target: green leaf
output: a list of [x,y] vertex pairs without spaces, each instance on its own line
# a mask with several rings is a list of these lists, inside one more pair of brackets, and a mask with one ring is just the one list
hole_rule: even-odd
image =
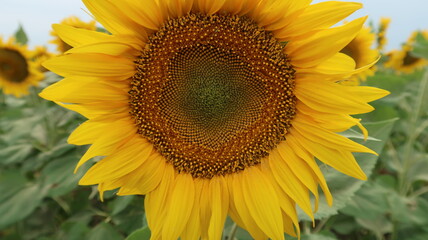
[[114,200],[112,210],[111,215],[115,215],[119,213],[125,209],[132,201],[134,198],[135,197],[131,195],[129,196],[123,196],[119,197]]
[[428,227],[428,217],[427,219],[428,213],[428,200],[427,200],[423,198],[418,198],[416,201],[412,202],[410,206],[409,205],[410,211],[407,212],[411,220],[412,221],[408,222],[414,226],[423,226]]
[[19,25],[19,27],[17,31],[15,32],[15,36],[16,42],[22,45],[26,45],[28,41],[28,38],[22,26],[23,25]]
[[27,181],[25,177],[17,170],[7,170],[9,171],[5,171],[0,174],[0,202],[2,202],[20,190],[20,189],[24,188]]
[[413,47],[412,54],[413,55],[417,57],[428,59],[428,39],[426,39],[422,33],[418,33],[417,37],[416,35],[415,43]]
[[371,231],[375,233],[378,238],[378,239],[382,239],[382,237],[385,233],[389,233],[392,232],[393,226],[391,222],[386,216],[381,215],[374,219],[365,219],[357,218],[356,220],[358,224]]
[[[337,240],[337,238],[331,234],[325,234],[319,233],[317,234],[302,234],[301,238],[299,239],[304,240]],[[287,240],[297,240],[297,238],[293,237],[288,237]]]
[[72,240],[79,240],[84,239],[85,235],[89,232],[90,228],[86,225],[88,221],[83,220],[85,221],[67,221],[61,225],[61,230],[57,239]]
[[[320,196],[319,210],[315,215],[315,219],[321,219],[332,215],[337,214],[338,210],[344,207],[354,195],[357,190],[361,187],[364,181],[358,180],[343,174],[325,165],[321,165],[321,170],[322,170],[334,199],[333,204],[331,207],[327,205],[324,195]],[[389,120],[364,124],[368,130],[371,137],[382,141],[367,141],[369,142],[356,141],[368,147],[378,153],[382,151],[385,142],[389,137],[391,131],[394,124],[397,119],[391,119]],[[361,167],[368,177],[370,176],[377,160],[378,156],[370,154],[358,153],[354,153],[355,156]],[[310,221],[310,218],[299,209],[299,215],[300,219]]]
[[89,229],[84,222],[77,222],[71,226],[68,233],[67,238],[69,240],[79,240],[83,238],[85,234],[86,233],[87,233]]
[[407,178],[409,182],[420,181],[428,181],[428,154],[415,154],[411,157],[415,159],[413,164],[411,165],[408,173],[406,177]]
[[[141,228],[141,226],[145,226],[148,224],[144,222],[144,213],[142,207],[135,207],[129,208],[125,211],[123,211],[119,214],[111,216],[112,220],[115,224],[116,229],[124,233],[129,234]],[[137,202],[141,203],[143,199],[139,198],[141,199],[137,199]]]
[[374,220],[378,218],[384,214],[388,210],[389,206],[387,197],[390,198],[392,193],[395,193],[389,189],[385,188],[380,185],[370,182],[366,183],[348,203],[347,206],[341,209],[341,212],[354,217],[359,218],[370,220]]
[[359,227],[356,223],[354,218],[352,217],[341,214],[334,216],[330,221],[329,219],[329,224],[334,231],[342,235],[345,235],[350,234],[358,229]]
[[[53,186],[49,191],[48,195],[52,197],[60,196],[69,192],[77,187],[79,179],[83,176],[83,171],[78,171],[75,175],[73,172],[76,164],[78,160],[78,157],[73,155],[56,159],[52,161],[42,170],[41,174],[44,179],[46,184],[50,184]],[[82,166],[85,168],[87,166]]]
[[14,163],[19,163],[23,161],[29,157],[32,152],[33,148],[30,144],[22,143],[24,144],[12,145],[4,148],[0,150],[0,163],[3,165],[8,165]]
[[120,240],[124,239],[119,232],[116,231],[110,224],[103,222],[99,224],[89,232],[86,239],[89,240]]
[[150,238],[150,230],[147,225],[146,227],[144,227],[135,231],[128,236],[125,240],[149,240]]
[[34,184],[22,189],[18,192],[9,198],[1,202],[0,207],[0,229],[6,227],[11,224],[21,220],[28,216],[30,214],[38,207],[42,200],[46,195],[50,186],[42,186],[38,184]]
[[[351,128],[343,132],[339,133],[341,135],[345,137],[350,138],[364,140],[365,138],[363,134]],[[368,136],[367,139],[367,141],[382,141],[380,140],[370,136]]]

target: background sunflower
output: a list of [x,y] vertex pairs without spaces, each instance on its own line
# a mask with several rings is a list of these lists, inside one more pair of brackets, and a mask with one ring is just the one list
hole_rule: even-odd
[[43,78],[43,76],[37,68],[35,63],[30,59],[31,54],[28,50],[26,46],[21,46],[20,44],[16,43],[14,38],[10,38],[7,42],[0,38],[0,89],[6,94],[11,94],[17,97],[20,97],[29,93],[29,88],[38,84]]
[[428,40],[428,31],[415,31],[410,36],[406,43],[404,43],[401,50],[394,50],[387,54],[389,58],[384,65],[395,70],[399,73],[411,73],[418,69],[420,69],[428,65],[427,59],[418,56],[412,53],[415,43],[416,38],[419,33],[421,37]]
[[[80,20],[78,17],[74,16],[69,16],[71,17],[64,18],[61,22],[61,24],[63,24],[71,26],[78,28],[90,30],[95,31],[96,29],[96,22],[94,21],[90,21],[88,22]],[[63,53],[71,49],[73,47],[68,44],[58,37],[57,33],[55,31],[51,31],[50,35],[54,37],[55,38],[48,42],[56,45],[56,49],[59,53]]]
[[[356,69],[369,65],[373,63],[378,60],[379,53],[374,47],[375,35],[370,27],[363,27],[354,39],[343,48],[340,52],[345,54],[352,58],[355,62]],[[347,81],[343,82],[347,84],[359,84],[360,81],[365,81],[368,76],[373,76],[376,70],[376,67],[371,67],[354,75]]]

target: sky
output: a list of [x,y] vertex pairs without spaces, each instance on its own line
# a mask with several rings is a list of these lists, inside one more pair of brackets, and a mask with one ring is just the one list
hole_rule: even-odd
[[[30,46],[41,45],[49,46],[49,50],[55,48],[47,42],[53,38],[49,35],[52,23],[59,23],[63,18],[74,15],[85,21],[91,20],[91,18],[85,10],[86,9],[80,0],[0,0],[0,35],[4,38],[13,35],[21,23],[28,36]],[[363,16],[368,15],[370,21],[377,25],[381,17],[390,17],[392,20],[387,34],[388,40],[387,50],[400,48],[400,44],[406,41],[409,35],[415,30],[428,29],[428,15],[426,12],[428,8],[428,0],[353,0],[356,2],[360,2],[364,4],[364,8],[358,11],[349,18],[349,20]],[[313,2],[322,2],[325,0],[315,0]]]

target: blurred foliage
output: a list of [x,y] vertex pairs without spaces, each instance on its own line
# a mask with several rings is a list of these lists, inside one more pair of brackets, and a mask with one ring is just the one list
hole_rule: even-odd
[[[53,103],[40,98],[36,95],[43,87],[34,89],[30,95],[22,99],[17,99],[11,96],[0,96],[0,227],[0,239],[8,240],[35,239],[88,239],[117,240],[122,239],[143,225],[143,197],[139,196],[113,197],[113,193],[107,193],[104,202],[100,202],[96,188],[78,186],[78,181],[89,166],[85,166],[75,174],[73,174],[76,163],[88,147],[78,147],[67,144],[67,139],[71,131],[84,121],[82,117]],[[58,76],[48,73],[44,84],[47,85],[58,80]]]
[[22,45],[26,45],[28,42],[28,38],[24,30],[22,25],[20,25],[18,29],[15,33],[15,38],[16,42]]
[[[104,202],[100,201],[96,187],[78,186],[78,181],[91,163],[87,163],[77,173],[73,173],[76,164],[88,147],[67,145],[67,139],[71,131],[84,121],[83,117],[38,97],[37,93],[43,88],[59,80],[57,75],[46,72],[46,78],[41,87],[33,88],[30,96],[20,99],[0,94],[0,240],[78,240],[85,239],[92,240],[149,239],[150,235],[144,213],[144,196],[115,196],[115,190],[105,193]],[[370,178],[365,182],[346,176],[324,165],[320,165],[334,197],[334,205],[329,207],[322,196],[314,227],[306,215],[300,213],[302,234],[301,240],[396,240],[400,239],[423,240],[428,238],[428,70],[422,70],[406,75],[397,75],[390,69],[385,69],[379,64],[379,71],[364,84],[389,90],[391,95],[372,104],[377,110],[361,117],[371,136],[365,142],[358,129],[352,129],[342,134],[375,150],[381,155],[355,154],[362,168]],[[228,218],[224,230],[224,239],[250,240],[251,236]],[[428,41],[420,35],[417,39],[412,54],[428,59]],[[28,40],[21,26],[16,33],[16,40],[24,45]]]

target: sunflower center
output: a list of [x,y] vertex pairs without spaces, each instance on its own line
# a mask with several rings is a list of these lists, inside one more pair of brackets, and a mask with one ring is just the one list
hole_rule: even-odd
[[403,66],[408,66],[413,64],[419,61],[420,59],[411,55],[410,52],[406,52],[405,57],[403,59]]
[[6,80],[13,83],[23,83],[29,74],[28,69],[28,64],[24,56],[23,56],[17,51],[11,49],[5,48],[0,48],[0,76]]
[[261,94],[265,91],[252,74],[249,66],[243,63],[239,56],[229,51],[208,46],[197,44],[196,46],[182,49],[176,52],[169,66],[167,75],[171,79],[164,84],[159,101],[161,115],[170,121],[171,125],[189,139],[188,140],[208,148],[215,149],[221,148],[221,145],[230,140],[235,135],[230,133],[242,131],[257,118],[263,101]]
[[280,44],[268,33],[246,18],[227,15],[216,15],[208,16],[192,13],[183,17],[169,21],[157,32],[151,36],[145,50],[136,62],[137,70],[131,83],[130,100],[130,112],[135,120],[139,134],[150,140],[158,151],[180,172],[190,173],[194,177],[212,178],[213,176],[229,174],[260,163],[261,159],[280,142],[284,140],[295,114],[294,71]]
[[360,58],[358,50],[351,46],[352,42],[346,46],[341,50],[339,51],[344,54],[345,54],[353,59],[354,59],[357,68],[361,67],[360,64]]

